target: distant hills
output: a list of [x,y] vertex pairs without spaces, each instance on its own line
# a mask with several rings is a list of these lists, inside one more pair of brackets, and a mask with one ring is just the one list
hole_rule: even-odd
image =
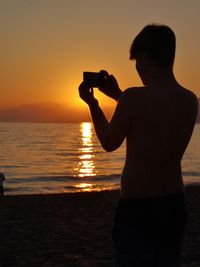
[[4,110],[0,110],[0,121],[3,122],[73,122],[88,121],[90,120],[89,113],[87,112],[78,112],[77,110],[67,106],[68,105],[49,102],[43,102],[41,103],[33,104],[18,106],[20,107],[9,108]]
[[[41,103],[26,105],[13,108],[9,108],[4,110],[0,110],[0,122],[74,122],[91,121],[90,116],[86,106],[84,110],[79,111],[74,108],[69,107],[65,104],[61,104],[49,102],[45,102]],[[197,119],[197,123],[200,123],[200,98],[198,98],[199,106],[198,116]],[[107,109],[106,110],[107,115],[110,116],[111,114],[111,110]]]

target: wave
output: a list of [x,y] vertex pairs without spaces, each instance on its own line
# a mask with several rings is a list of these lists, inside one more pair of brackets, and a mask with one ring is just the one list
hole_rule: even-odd
[[8,182],[9,184],[16,183],[31,183],[50,182],[73,182],[77,183],[84,182],[106,182],[110,181],[119,180],[120,179],[120,175],[118,174],[109,174],[111,175],[106,175],[88,176],[83,177],[73,176],[61,176],[63,175],[57,176],[45,176],[29,177],[25,178],[9,179]]
[[[88,192],[107,190],[114,190],[120,188],[120,174],[110,174],[108,175],[102,175],[83,177],[71,176],[63,175],[39,176],[26,178],[6,179],[6,185],[5,190],[8,195],[44,194],[65,193]],[[196,185],[200,184],[200,172],[183,172],[184,185]]]
[[19,186],[11,185],[10,186],[5,188],[5,193],[9,195],[21,195],[46,194],[67,193],[87,192],[91,192],[109,190],[117,190],[120,188],[119,183],[106,183],[108,184],[100,183],[92,183],[94,184],[88,183],[78,183],[80,184],[66,185],[62,185],[56,184],[56,186],[49,184],[48,185],[36,186],[36,184],[27,185],[27,186],[23,184]]
[[190,171],[186,172],[188,171],[184,171],[183,174],[183,176],[191,176],[196,177],[200,176],[200,172]]
[[[17,178],[13,178],[8,180],[9,183],[21,183],[48,182],[94,182],[102,181],[103,182],[118,180],[120,179],[120,174],[108,174],[110,175],[105,175],[87,176],[81,177],[77,176],[63,175],[58,175],[38,176],[27,177]],[[190,171],[188,171],[183,172],[183,177],[200,177],[200,172]],[[21,167],[19,166],[14,166],[17,167]]]

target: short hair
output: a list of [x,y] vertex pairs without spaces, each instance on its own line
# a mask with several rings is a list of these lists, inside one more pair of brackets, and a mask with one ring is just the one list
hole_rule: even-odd
[[163,25],[149,24],[143,28],[141,32],[137,35],[133,41],[130,51],[130,59],[136,59],[138,55],[142,52],[146,52],[146,53],[153,61],[156,65],[164,67],[172,67],[174,62],[176,45],[176,38],[174,32],[167,26]]

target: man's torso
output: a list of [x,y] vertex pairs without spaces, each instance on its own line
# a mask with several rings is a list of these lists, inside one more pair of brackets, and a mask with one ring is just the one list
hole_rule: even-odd
[[177,87],[166,90],[154,90],[144,87],[136,89],[130,89],[128,108],[130,110],[131,122],[127,138],[127,153],[125,166],[122,174],[121,187],[121,193],[122,197],[131,198],[139,198],[164,195],[167,194],[183,192],[183,185],[181,171],[181,159],[189,141],[192,133],[196,117],[195,102],[195,96],[189,91],[181,87]]

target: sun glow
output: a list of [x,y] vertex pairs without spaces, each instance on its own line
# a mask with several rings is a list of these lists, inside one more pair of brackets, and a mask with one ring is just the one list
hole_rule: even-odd
[[94,157],[93,148],[92,135],[93,135],[92,131],[92,127],[91,123],[87,122],[89,123],[83,122],[85,123],[81,123],[80,127],[81,137],[81,146],[79,149],[80,153],[79,157],[79,161],[78,165],[75,169],[76,174],[78,171],[78,177],[85,177],[92,176],[96,176],[95,167],[93,159]]

